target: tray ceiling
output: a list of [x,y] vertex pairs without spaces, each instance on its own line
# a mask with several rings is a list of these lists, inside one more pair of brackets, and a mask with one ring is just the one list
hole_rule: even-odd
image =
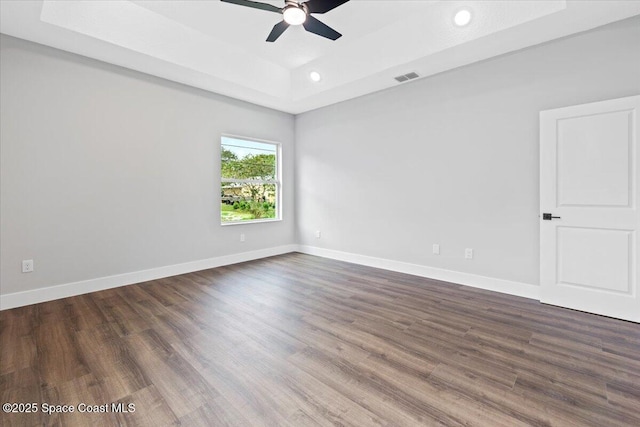
[[[344,35],[335,42],[307,33],[300,27],[291,27],[274,43],[266,43],[265,39],[271,29],[281,18],[276,14],[213,0],[183,1],[126,1],[110,0],[64,1],[40,0],[0,1],[0,32],[261,105],[296,114],[401,84],[394,77],[414,72],[423,77],[640,14],[640,1],[592,0],[588,1],[554,0],[522,1],[449,1],[353,0],[321,16],[321,20]],[[471,12],[472,20],[467,26],[459,27],[454,24],[455,13],[464,8]],[[319,72],[321,80],[314,83],[308,76],[311,71]],[[284,1],[264,1],[281,7]]]

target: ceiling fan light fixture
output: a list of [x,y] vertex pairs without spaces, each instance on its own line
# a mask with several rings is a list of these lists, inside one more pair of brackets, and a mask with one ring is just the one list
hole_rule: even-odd
[[291,25],[299,25],[303,24],[306,20],[307,16],[305,12],[301,7],[294,5],[289,5],[284,8],[283,15],[284,21]]
[[305,31],[309,32],[333,41],[337,40],[343,35],[311,15],[314,14],[324,14],[349,1],[350,0],[284,0],[284,8],[280,8],[270,3],[264,3],[252,0],[221,0],[219,1],[276,13],[282,16],[282,21],[275,24],[265,41],[268,42],[275,42],[284,32],[290,26],[297,26],[303,24]]

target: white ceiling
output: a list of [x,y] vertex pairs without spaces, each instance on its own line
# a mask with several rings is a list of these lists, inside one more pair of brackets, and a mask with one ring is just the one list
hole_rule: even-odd
[[[301,27],[290,27],[274,44],[263,41],[281,17],[274,13],[213,0],[174,1],[166,0],[94,0],[72,1],[34,0],[0,0],[0,31],[4,33],[261,105],[296,114],[397,85],[394,76],[414,71],[422,77],[582,31],[640,14],[640,1],[636,0],[500,0],[496,1],[374,0],[353,0],[317,18],[344,35],[335,42],[307,32]],[[460,28],[453,25],[453,15],[462,8],[468,8],[474,17],[468,26]],[[312,82],[307,76],[313,69],[323,76],[319,83]],[[283,7],[284,0],[263,2]]]

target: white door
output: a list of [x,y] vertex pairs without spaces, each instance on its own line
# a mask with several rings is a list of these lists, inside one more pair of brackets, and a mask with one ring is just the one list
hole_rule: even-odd
[[640,95],[618,99],[545,111],[540,113],[540,158],[541,212],[540,217],[541,255],[541,302],[632,321],[640,322],[640,287],[638,278],[640,214],[638,207],[640,196],[639,184],[640,148],[638,133],[640,110]]

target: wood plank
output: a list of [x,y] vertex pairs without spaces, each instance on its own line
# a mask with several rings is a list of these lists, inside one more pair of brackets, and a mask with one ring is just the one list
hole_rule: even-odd
[[205,404],[208,399],[215,398],[218,394],[213,387],[206,383],[198,372],[180,356],[174,352],[171,346],[152,330],[148,330],[129,336],[124,339],[129,348],[133,359],[143,372],[145,378],[149,378],[157,390],[161,394],[173,413],[178,417],[182,416]]
[[[116,421],[115,416],[110,412],[106,412],[109,408],[104,406],[110,403],[106,397],[101,383],[91,374],[88,374],[57,385],[52,387],[47,387],[44,391],[44,400],[47,404],[54,405],[69,405],[74,408],[74,412],[69,412],[53,413],[49,415],[43,413],[43,418],[46,425],[55,425],[57,424],[74,427],[115,425]],[[102,413],[100,408],[95,412],[87,411],[87,408],[95,408],[96,406],[106,408]]]
[[29,306],[17,309],[5,310],[0,312],[0,362],[0,376],[26,368],[34,365],[36,356],[35,336],[32,334],[36,324],[35,315],[36,306]]
[[438,426],[640,426],[640,325],[546,305],[528,299],[336,261],[293,253],[0,312],[0,395],[5,402],[133,404],[136,412],[85,415],[0,414],[2,426],[69,425],[116,425],[129,426],[164,425],[297,426]]
[[117,333],[108,325],[102,325],[91,330],[84,330],[77,333],[78,344],[89,369],[95,378],[104,383],[104,391],[105,403],[115,401],[150,385],[151,381],[146,376],[141,368],[134,359],[129,347],[122,341]]
[[[125,427],[167,426],[175,426],[180,425],[178,418],[171,410],[168,403],[153,385],[151,385],[121,399],[114,403],[121,404],[127,409],[127,412],[119,412],[115,413],[116,421],[115,425]],[[130,404],[134,404],[133,411],[129,408]]]
[[80,348],[76,338],[75,330],[68,320],[65,309],[66,303],[64,299],[38,305],[36,312],[37,325],[35,329],[35,344],[37,351],[37,364],[43,386],[53,386],[86,375],[90,372],[85,362]]

